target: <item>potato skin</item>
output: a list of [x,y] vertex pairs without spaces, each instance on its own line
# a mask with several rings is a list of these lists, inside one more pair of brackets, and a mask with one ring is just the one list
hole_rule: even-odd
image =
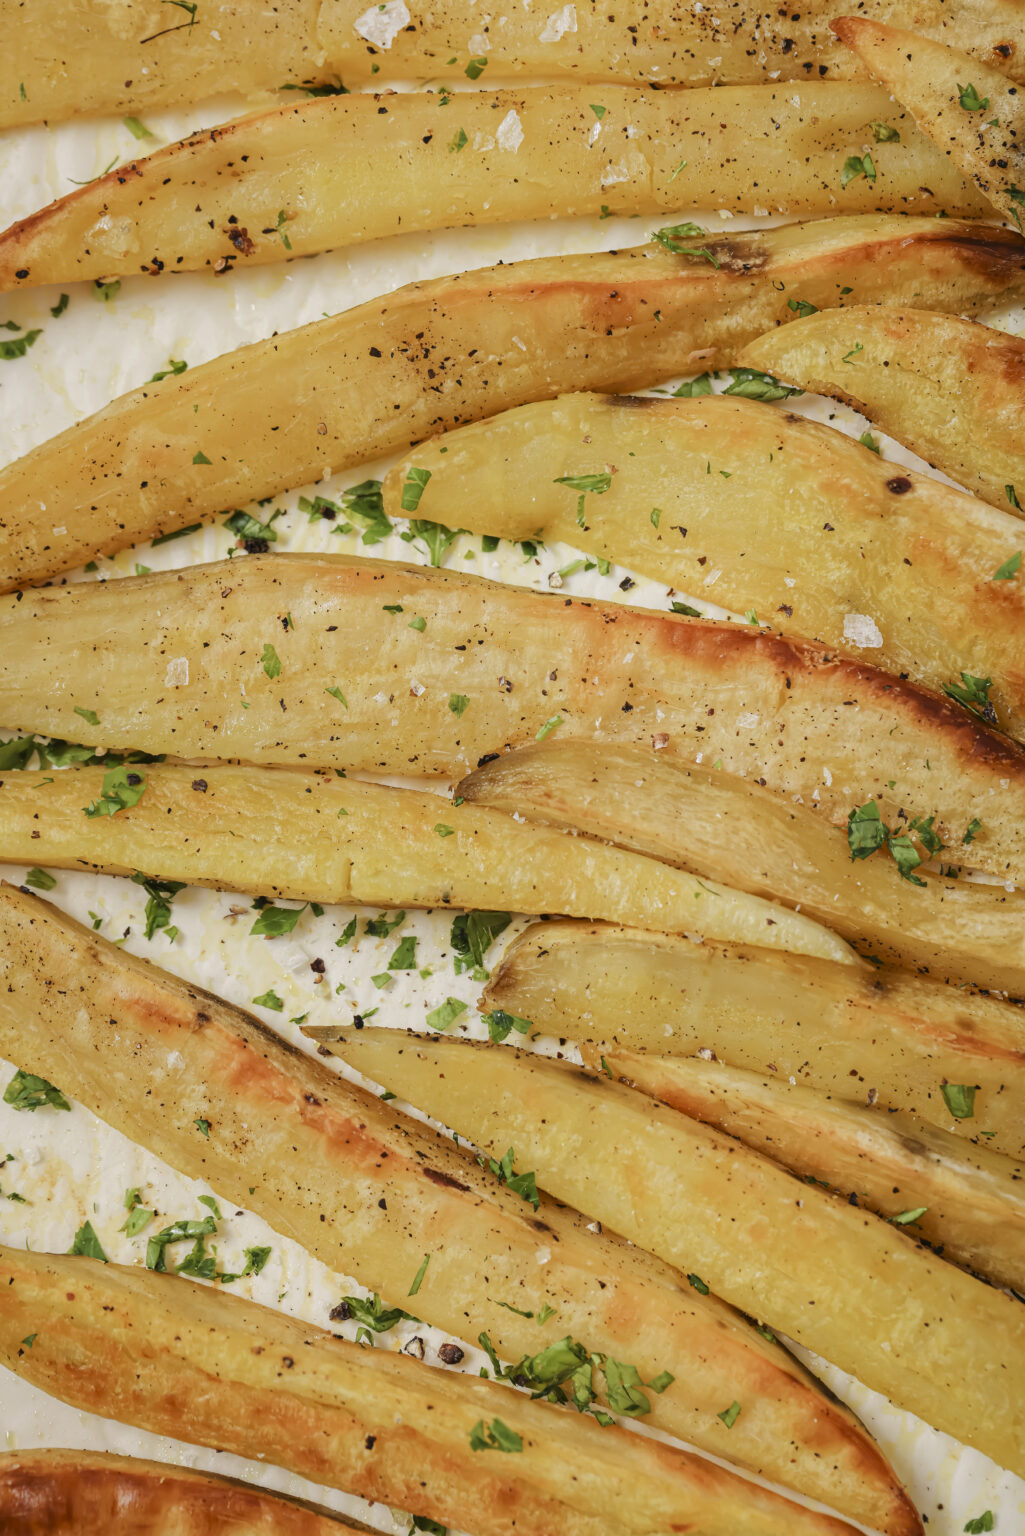
[[[416,1296],[417,1315],[464,1338],[486,1329],[502,1357],[514,1361],[539,1349],[535,1312],[545,1298],[557,1308],[563,1331],[637,1367],[646,1380],[669,1368],[677,1380],[652,1403],[651,1422],[700,1447],[723,1451],[717,1406],[725,1393],[749,1386],[749,1412],[726,1448],[734,1462],[829,1501],[897,1534],[916,1531],[914,1515],[883,1457],[849,1410],[828,1400],[813,1378],[777,1344],[769,1343],[713,1296],[700,1296],[678,1274],[646,1255],[586,1229],[584,1220],[545,1201],[538,1214],[448,1141],[397,1116],[375,1095],[356,1088],[243,1012],[119,950],[31,895],[0,885],[0,939],[6,983],[0,994],[0,1051],[49,1080],[74,1084],[75,1097],[133,1140],[271,1223],[275,1229],[393,1303],[400,1303],[427,1250],[432,1256]],[[197,1118],[210,1122],[208,1136],[194,1129]]]
[[9,1536],[138,1536],[331,1536],[370,1530],[365,1524],[318,1512],[309,1505],[225,1477],[138,1458],[79,1450],[35,1450],[0,1453],[0,1527]]
[[[481,999],[481,1006],[529,1018],[543,1033],[630,1050],[687,1055],[706,1048],[730,1066],[797,1080],[823,1092],[905,1112],[963,1138],[974,1138],[980,1129],[994,1132],[987,1144],[1013,1158],[1025,1158],[1025,1132],[1020,1107],[1025,1095],[1025,1017],[1021,1009],[987,996],[886,969],[871,973],[760,951],[572,923],[550,923],[529,929],[509,947]],[[953,1121],[941,1092],[943,1082],[976,1085],[976,1116]]]
[[[681,202],[751,213],[762,207],[796,217],[828,217],[839,206],[845,214],[887,212],[986,217],[990,206],[876,86],[817,82],[795,87],[747,86],[683,92],[604,87],[600,121],[592,109],[593,85],[467,93],[459,98],[455,119],[449,102],[437,93],[358,94],[301,101],[219,125],[126,163],[14,224],[0,236],[0,290],[45,283],[250,266],[313,254],[399,233],[554,217],[675,211]],[[860,177],[841,190],[838,167],[871,122],[884,119],[900,138],[874,147],[875,183]],[[505,126],[523,139],[514,147],[499,132]],[[373,142],[374,176],[367,176],[367,144]]]
[[717,265],[654,248],[518,262],[411,285],[334,317],[262,341],[130,393],[0,471],[0,590],[46,577],[127,545],[393,451],[462,422],[575,389],[629,391],[698,367],[726,365],[741,344],[794,317],[788,299],[801,297],[821,308],[848,301],[973,313],[1025,293],[1025,239],[1002,229],[956,221],[880,215],[832,219],[743,234],[710,236],[705,242]]
[[[1025,884],[1025,750],[953,702],[852,658],[770,631],[534,592],[449,571],[378,562],[286,554],[224,562],[102,584],[73,584],[0,599],[0,717],[18,729],[181,756],[454,777],[484,757],[557,730],[560,738],[656,745],[681,760],[720,761],[725,773],[750,778],[845,828],[850,811],[876,794],[884,820],[935,816],[935,832],[949,845],[959,845],[972,818],[982,824],[971,846],[974,865]],[[261,659],[272,642],[281,672],[269,677]],[[447,706],[452,692],[471,699],[461,716]],[[101,723],[90,729],[75,706],[92,709]],[[340,686],[349,707],[342,710],[327,689]]]

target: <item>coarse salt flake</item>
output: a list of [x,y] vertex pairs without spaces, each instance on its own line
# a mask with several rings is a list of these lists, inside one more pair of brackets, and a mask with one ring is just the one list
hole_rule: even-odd
[[185,656],[169,659],[165,673],[165,686],[172,687],[185,686],[189,681],[189,660]]
[[524,132],[519,116],[515,110],[510,110],[503,119],[496,132],[496,141],[499,148],[505,151],[516,153],[524,140]]
[[540,42],[558,42],[568,33],[575,33],[577,29],[577,21],[575,5],[570,4],[549,16],[540,35]]
[[873,619],[867,615],[855,613],[849,613],[844,616],[843,635],[845,640],[861,648],[877,648],[883,646],[883,636]]
[[360,16],[353,25],[356,33],[375,46],[385,50],[389,49],[400,32],[410,23],[411,17],[404,0],[387,0],[382,4],[374,5]]

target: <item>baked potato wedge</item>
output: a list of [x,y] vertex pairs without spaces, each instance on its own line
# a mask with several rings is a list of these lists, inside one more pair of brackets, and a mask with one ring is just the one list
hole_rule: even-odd
[[[447,95],[430,92],[329,96],[274,108],[191,136],[116,168],[0,233],[0,288],[212,268],[217,272],[312,254],[399,233],[572,215],[655,214],[689,206],[818,217],[846,213],[945,211],[959,217],[988,217],[990,205],[880,89],[869,84],[821,83],[679,91],[604,86],[595,105],[593,84]],[[876,177],[840,182],[844,157],[871,141]],[[871,124],[884,121],[893,135],[876,146]],[[367,146],[372,142],[374,175],[367,176]]]
[[739,365],[769,372],[789,384],[846,402],[945,474],[1001,510],[1021,516],[1017,486],[1025,488],[1025,451],[1021,445],[1020,425],[1025,406],[1025,340],[958,316],[914,310],[894,311],[873,306],[857,306],[851,309],[822,311],[803,320],[799,327],[772,331],[741,349],[736,360]]
[[597,1070],[603,1060],[615,1077],[696,1120],[715,1127],[802,1176],[889,1220],[936,1249],[943,1257],[1002,1286],[1025,1294],[1025,1164],[997,1153],[981,1141],[971,1144],[911,1116],[827,1095],[778,1075],[768,1078],[708,1059],[667,1056],[591,1046],[588,1063]]
[[[1024,541],[1021,522],[922,474],[906,471],[830,427],[745,399],[720,394],[681,400],[587,395],[528,405],[421,445],[389,473],[383,490],[386,513],[399,516],[407,484],[421,484],[418,515],[474,532],[563,541],[774,627],[850,651],[940,691],[965,672],[988,681],[986,718],[1025,736],[1025,582],[993,581],[993,575]],[[598,474],[608,486],[582,500],[576,487]],[[784,334],[803,333],[804,321]],[[949,600],[935,603],[941,587]]]
[[208,1536],[339,1536],[345,1532],[369,1532],[371,1527],[235,1479],[138,1458],[83,1450],[36,1449],[0,1452],[0,1527],[12,1536]]
[[124,874],[140,870],[160,879],[309,901],[400,907],[435,907],[556,913],[629,923],[644,929],[701,932],[711,939],[786,948],[842,962],[855,960],[846,943],[811,919],[760,898],[682,873],[650,858],[513,819],[473,804],[456,805],[433,794],[300,771],[227,767],[199,769],[148,764],[141,800],[110,817],[84,814],[86,807],[103,803],[103,767],[73,767],[55,774],[10,773],[3,776],[0,797],[0,860]]
[[[548,1536],[555,1529],[573,1536],[659,1536],[682,1524],[701,1536],[854,1535],[846,1523],[805,1510],[702,1459],[618,1428],[604,1431],[590,1418],[536,1401],[491,1381],[425,1366],[401,1353],[361,1347],[285,1315],[184,1278],[82,1258],[0,1249],[0,1362],[71,1405],[150,1430],[280,1465],[310,1479],[489,1536]],[[511,1454],[490,1456],[472,1448],[473,1429],[497,1421],[512,1438]]]
[[[1015,1159],[1025,1158],[1025,1131],[1021,1111],[1025,1086],[1025,1012],[994,998],[888,970],[870,973],[801,958],[576,923],[552,922],[528,929],[506,950],[481,999],[482,1008],[529,1019],[539,1032],[618,1050],[689,1056],[706,1050],[731,1067],[800,1082],[823,1093],[905,1113],[962,1138],[984,1137],[986,1145]],[[965,1115],[956,1119],[950,1103]]]
[[924,133],[928,135],[953,165],[971,179],[996,211],[1021,230],[1025,198],[1025,110],[1018,87],[1002,71],[945,44],[904,29],[857,15],[835,20],[831,29],[857,56],[871,76],[908,109]]
[[823,307],[846,301],[969,313],[1025,295],[1025,240],[1009,231],[972,223],[879,215],[836,219],[703,239],[692,254],[673,254],[657,245],[627,251],[537,259],[414,284],[342,314],[281,334],[138,389],[45,443],[0,472],[0,589],[43,579],[104,553],[180,528],[214,513],[409,446],[457,423],[574,389],[630,390],[702,366],[725,364],[742,344],[793,316],[792,297]]
[[[0,995],[0,1052],[20,1066],[71,1086],[77,1099],[142,1146],[267,1220],[279,1231],[396,1305],[416,1278],[416,1315],[471,1340],[486,1330],[500,1356],[514,1363],[550,1342],[533,1318],[544,1301],[557,1309],[560,1331],[637,1368],[646,1382],[668,1370],[675,1379],[651,1404],[649,1423],[839,1508],[880,1529],[914,1533],[918,1522],[886,1462],[852,1414],[831,1402],[803,1367],[713,1296],[696,1294],[683,1278],[648,1256],[586,1229],[584,1219],[545,1201],[537,1212],[444,1138],[397,1115],[379,1097],[356,1088],[237,1009],[120,950],[31,896],[2,885],[0,939],[5,986]],[[748,1420],[724,1445],[717,1411],[747,1384]]]
[[793,1175],[759,1152],[625,1086],[561,1061],[486,1042],[418,1038],[393,1029],[346,1030],[343,1042],[316,1037],[359,1071],[498,1157],[512,1144],[522,1165],[534,1170],[538,1186],[699,1279],[739,1307],[836,1364],[900,1406],[1020,1474],[1025,1466],[1025,1404],[1019,1387],[1025,1371],[1025,1313],[1017,1301],[919,1247],[904,1231]]
[[747,625],[708,621],[531,591],[443,570],[337,557],[284,554],[240,559],[103,583],[79,583],[0,598],[0,717],[9,727],[107,747],[202,758],[452,777],[478,764],[483,755],[559,734],[559,739],[649,744],[685,761],[709,761],[729,775],[756,779],[778,796],[802,801],[839,826],[874,794],[885,825],[929,819],[933,836],[959,848],[973,822],[972,863],[1006,879],[1025,880],[1025,749],[954,703],[851,657]]
[[[925,874],[919,886],[901,877],[889,852],[881,848],[867,859],[853,859],[846,834],[804,805],[789,803],[753,783],[661,753],[625,745],[559,740],[557,736],[488,761],[461,782],[457,792],[467,803],[486,804],[549,826],[573,828],[783,904],[816,919],[874,958],[949,980],[1025,996],[1025,892],[956,878],[956,865],[947,865],[950,875]],[[971,860],[971,844],[945,850],[946,858]],[[5,808],[0,795],[0,851],[4,845]],[[52,839],[42,845],[51,859]]]
[[[38,0],[30,7],[2,0],[0,20],[6,51],[0,127],[100,112],[116,112],[195,101],[229,88],[244,92],[279,87],[284,81],[367,80],[380,70],[382,79],[479,77],[485,69],[505,75],[695,84],[807,79],[808,75],[850,76],[859,66],[828,30],[837,5],[817,0],[792,15],[772,11],[753,14],[738,0],[717,0],[698,11],[670,0],[651,0],[641,15],[581,4],[525,12],[474,8],[470,35],[465,9],[449,0],[415,15],[395,0],[366,8],[363,0],[279,0],[272,10],[255,12],[241,0],[204,0],[203,11],[178,17],[154,0],[122,0],[117,6]],[[1025,26],[1012,0],[965,0],[952,11],[939,0],[922,0],[913,13],[917,27],[1015,71],[1025,55]],[[906,19],[906,9],[892,0],[867,0],[863,12],[884,19]],[[750,47],[751,27],[757,27],[758,48]]]

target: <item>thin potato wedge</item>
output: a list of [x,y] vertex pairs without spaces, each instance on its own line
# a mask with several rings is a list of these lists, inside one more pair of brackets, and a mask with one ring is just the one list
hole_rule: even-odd
[[[537,536],[575,545],[787,632],[866,655],[873,662],[941,691],[964,672],[991,682],[987,718],[1025,736],[1025,582],[995,582],[992,575],[1022,544],[1021,523],[924,475],[904,471],[831,428],[745,399],[722,396],[674,399],[574,395],[521,407],[420,446],[390,472],[384,487],[385,511],[398,516],[408,476],[428,477],[417,506],[420,517],[519,541]],[[606,477],[608,488],[582,498],[574,485],[597,473]],[[803,334],[804,321],[784,335]]]
[[36,581],[113,550],[392,451],[461,422],[573,389],[629,390],[698,366],[726,364],[741,345],[793,316],[788,300],[799,297],[820,307],[850,301],[971,312],[1025,295],[1025,240],[1011,232],[979,224],[880,215],[834,219],[702,241],[711,258],[672,254],[660,248],[538,259],[415,284],[336,316],[260,342],[134,391],[0,471],[0,589]]
[[934,834],[959,846],[971,821],[981,823],[971,844],[973,864],[1008,879],[1025,881],[1025,749],[952,702],[855,659],[746,625],[706,621],[516,588],[449,571],[335,557],[284,554],[247,558],[103,583],[79,583],[0,598],[0,719],[15,729],[187,757],[454,777],[491,753],[541,737],[651,744],[684,761],[710,761],[731,775],[756,779],[778,796],[801,801],[839,826],[874,793],[886,822],[934,817]]
[[1025,1294],[1025,1165],[991,1150],[982,1142],[972,1145],[913,1117],[833,1098],[779,1076],[769,1079],[707,1059],[656,1056],[607,1046],[591,1048],[589,1064],[598,1069],[603,1059],[614,1076],[691,1117],[718,1128],[811,1181],[828,1185],[838,1194],[902,1226],[937,1249],[948,1260]]
[[[655,214],[686,205],[810,217],[890,211],[988,217],[989,205],[878,87],[842,82],[659,92],[604,86],[597,104],[593,85],[480,92],[449,98],[434,92],[328,97],[273,109],[207,130],[121,166],[11,226],[0,238],[0,290],[27,285],[277,262],[394,234],[570,215]],[[840,183],[844,156],[871,141],[877,178]],[[894,136],[875,146],[872,124],[884,121]],[[367,176],[367,146],[372,142],[374,175]]]
[[0,1527],[14,1536],[134,1536],[340,1536],[344,1532],[369,1532],[371,1527],[234,1479],[150,1460],[83,1450],[36,1449],[0,1453]]
[[784,948],[842,962],[855,960],[846,944],[816,922],[768,901],[691,877],[655,860],[522,822],[472,804],[454,805],[433,794],[297,771],[224,767],[199,770],[168,766],[147,766],[142,800],[112,817],[83,814],[102,799],[103,767],[70,768],[57,774],[13,773],[4,776],[0,796],[0,860],[128,874],[140,869],[161,879],[310,901],[404,907],[438,907],[555,913],[628,923],[652,930],[701,932],[711,939]]
[[[278,0],[273,9],[255,11],[241,0],[204,0],[202,12],[178,19],[155,0],[137,0],[114,7],[35,0],[31,7],[2,0],[0,24],[5,43],[4,87],[0,100],[0,128],[92,112],[117,112],[194,101],[229,88],[243,92],[279,87],[286,81],[373,78],[479,77],[482,72],[689,84],[807,79],[809,74],[849,77],[859,66],[828,30],[837,5],[817,0],[795,12],[753,13],[737,0],[711,0],[699,10],[669,0],[650,0],[642,12],[612,12],[594,3],[526,10],[474,8],[471,24],[464,7],[450,1],[413,15],[404,4],[365,7],[365,0]],[[1018,9],[1007,0],[964,0],[952,11],[939,0],[920,0],[913,13],[916,27],[1016,71],[1025,55],[1025,31]],[[907,20],[907,8],[892,0],[867,0],[864,11],[881,19]],[[752,27],[757,28],[758,47],[750,46]]]
[[[1025,489],[1025,458],[1020,429],[1025,407],[1025,340],[953,315],[914,310],[895,311],[859,305],[851,309],[823,311],[784,331],[776,329],[741,349],[735,361],[742,366],[768,371],[790,384],[844,401],[955,481],[1002,510],[1021,515],[1016,485]],[[958,575],[948,571],[944,581]]]
[[1018,88],[1005,73],[940,42],[863,17],[846,17],[832,22],[832,31],[853,50],[868,72],[909,110],[919,126],[946,155],[951,164],[973,180],[993,208],[1021,230],[1025,198],[1025,108]]
[[[533,1316],[545,1300],[558,1309],[559,1329],[618,1360],[634,1363],[646,1381],[668,1369],[676,1379],[652,1404],[650,1422],[697,1445],[894,1532],[917,1532],[917,1520],[878,1450],[848,1410],[832,1404],[804,1369],[713,1296],[697,1296],[677,1274],[643,1254],[585,1229],[583,1218],[545,1202],[537,1213],[444,1139],[395,1115],[379,1098],[354,1087],[241,1012],[112,946],[34,897],[0,886],[0,953],[5,984],[0,996],[0,1053],[68,1088],[96,1114],[180,1170],[199,1178],[393,1303],[401,1302],[429,1252],[416,1294],[416,1315],[467,1338],[486,1329],[502,1357],[514,1362],[545,1345]],[[739,1385],[749,1387],[749,1421],[723,1447],[717,1403]],[[75,978],[67,988],[50,985],[57,976]],[[197,1119],[210,1123],[207,1136],[194,1129]]]
[[733,1139],[622,1085],[563,1062],[484,1042],[416,1038],[395,1030],[349,1030],[340,1044],[317,1038],[363,1073],[498,1157],[514,1144],[520,1166],[534,1170],[538,1186],[701,1280],[745,1310],[843,1368],[902,1407],[1020,1473],[1025,1467],[1025,1313],[1018,1302],[938,1258],[886,1221],[804,1181]]
[[[470,774],[457,788],[464,800],[519,814],[546,825],[573,828],[784,904],[814,918],[874,957],[944,978],[1025,996],[1025,892],[929,874],[921,887],[901,878],[889,853],[880,849],[867,860],[852,860],[846,834],[801,805],[788,804],[757,785],[709,768],[628,746],[554,739],[501,755]],[[971,848],[961,843],[946,852],[946,858],[971,860]],[[0,795],[0,829],[4,824],[4,805]]]
[[[531,927],[507,949],[482,998],[480,1006],[530,1020],[541,1033],[658,1056],[709,1051],[730,1066],[798,1081],[824,1093],[904,1112],[963,1138],[985,1137],[986,1146],[1020,1160],[1025,1156],[1025,1130],[1021,1110],[1025,1089],[1025,1011],[996,999],[892,971],[869,974],[820,962],[637,932],[564,922]],[[954,1100],[967,1117],[955,1119],[942,1091],[944,1084],[974,1089]]]
[[[617,1428],[604,1433],[593,1421],[475,1377],[426,1367],[401,1353],[362,1348],[295,1319],[189,1279],[77,1257],[27,1253],[0,1247],[0,1363],[72,1405],[150,1430],[280,1465],[313,1480],[489,1536],[549,1536],[554,1529],[576,1536],[661,1536],[677,1523],[703,1536],[786,1536],[791,1529],[812,1536],[841,1536],[850,1526],[800,1508],[703,1460]],[[493,1423],[496,1417],[522,1442],[518,1454],[487,1456],[470,1448],[474,1422]]]

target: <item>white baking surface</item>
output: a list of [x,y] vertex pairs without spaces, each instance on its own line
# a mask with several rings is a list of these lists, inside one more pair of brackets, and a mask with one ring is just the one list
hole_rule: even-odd
[[[91,286],[70,285],[70,307],[54,320],[60,289],[39,289],[0,299],[0,318],[44,331],[25,359],[0,363],[0,463],[12,459],[180,358],[192,366],[239,346],[349,307],[413,280],[511,259],[641,244],[656,220],[562,221],[407,237],[284,265],[229,274],[127,279],[109,304],[95,298]],[[366,937],[340,951],[334,942],[353,910],[328,907],[321,918],[305,912],[292,935],[272,940],[251,937],[246,899],[192,888],[176,898],[172,919],[181,931],[172,944],[161,931],[147,943],[142,926],[145,892],[126,880],[55,871],[57,886],[47,898],[85,922],[98,915],[104,936],[244,1006],[271,987],[285,1003],[282,1013],[254,1010],[289,1038],[305,1043],[289,1018],[309,1012],[309,1023],[343,1022],[376,1006],[375,1024],[409,1026],[448,994],[473,1004],[480,985],[453,972],[447,913],[411,913],[387,940]],[[0,1241],[39,1249],[66,1250],[82,1220],[89,1218],[110,1258],[141,1263],[148,1232],[131,1241],[121,1232],[125,1188],[141,1186],[144,1203],[158,1208],[158,1223],[205,1214],[196,1196],[218,1192],[178,1174],[79,1107],[20,1114],[0,1103],[0,1166],[0,1192],[21,1194],[27,1205],[0,1199]],[[850,1403],[877,1436],[928,1522],[929,1536],[955,1536],[971,1518],[992,1509],[997,1536],[1020,1536],[1025,1529],[1025,1483],[892,1406],[849,1377],[805,1354],[831,1388]],[[69,1408],[0,1369],[0,1447],[53,1445],[114,1450],[237,1475],[357,1515],[385,1531],[408,1532],[410,1518],[306,1482],[278,1469],[152,1435]],[[119,118],[0,134],[0,216],[5,226],[119,160],[240,112],[238,101],[228,99],[185,112],[148,115],[156,140],[140,146]],[[222,1268],[236,1268],[246,1245],[269,1244],[273,1254],[262,1274],[234,1285],[235,1292],[352,1336],[355,1324],[328,1325],[327,1311],[344,1295],[360,1289],[270,1230],[260,1219],[222,1204],[225,1216],[216,1240]],[[478,540],[464,535],[450,549],[446,563],[497,579],[546,589],[557,570],[584,552],[553,544],[528,563],[516,545],[483,555]],[[165,546],[126,551],[74,579],[101,579],[133,573],[137,562],[157,570],[226,556],[234,540],[218,523]],[[296,511],[299,491],[273,500],[285,509],[274,548],[359,552],[359,543]],[[370,982],[404,934],[418,935],[418,963],[433,974],[398,972],[382,992]],[[787,405],[858,435],[867,424],[847,409],[809,396]],[[566,591],[617,599],[626,572],[614,568],[608,577],[581,571],[565,578]],[[378,1348],[400,1348],[418,1334],[432,1365],[445,1334],[402,1323],[375,1341]],[[628,600],[661,609],[668,606],[665,586],[639,579]],[[426,558],[396,535],[371,551],[376,558]],[[323,495],[383,470],[378,462],[316,487]],[[715,211],[681,208],[678,214],[719,228],[728,221]],[[880,436],[884,456],[918,466],[913,457]],[[468,1348],[465,1368],[477,1370],[483,1357]],[[1020,331],[1023,317],[1009,314],[998,323]],[[309,965],[317,957],[328,967],[319,982]],[[0,1090],[16,1065],[0,1062]],[[731,227],[746,228],[770,221],[737,218]],[[498,940],[492,960],[519,925]],[[73,1100],[75,1083],[59,1084]]]

